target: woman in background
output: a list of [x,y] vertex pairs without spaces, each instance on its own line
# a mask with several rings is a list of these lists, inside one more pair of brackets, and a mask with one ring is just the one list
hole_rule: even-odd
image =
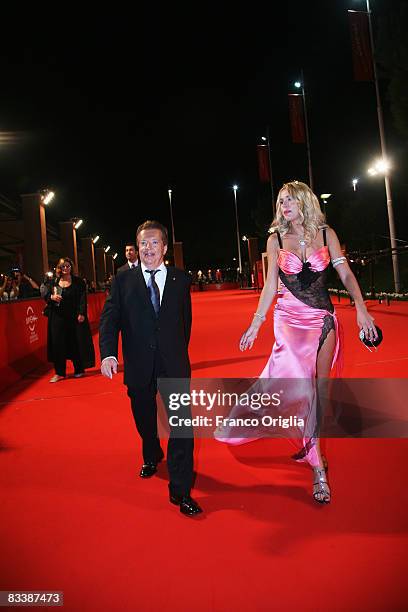
[[0,287],[0,301],[8,301],[17,299],[19,295],[19,288],[16,280],[11,277],[4,275],[3,279],[3,283]]
[[48,304],[45,313],[48,317],[48,341],[47,345],[48,361],[54,363],[55,375],[50,379],[51,383],[58,382],[66,377],[66,359],[73,360],[75,379],[84,376],[85,369],[95,366],[95,355],[89,323],[87,317],[87,301],[85,284],[80,278],[73,275],[73,263],[67,256],[59,260],[56,270],[56,278],[46,285],[47,289],[44,298]]

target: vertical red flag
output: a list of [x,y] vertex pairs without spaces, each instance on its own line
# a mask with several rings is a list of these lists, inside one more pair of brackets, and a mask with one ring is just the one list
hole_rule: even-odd
[[357,81],[374,81],[373,62],[373,56],[370,41],[368,15],[366,12],[361,12],[348,10],[351,35],[354,79]]
[[265,183],[270,182],[270,176],[269,159],[267,145],[257,145],[258,164],[259,174],[260,181]]
[[293,143],[305,143],[305,126],[304,122],[303,101],[303,96],[300,94],[288,94],[289,98],[289,107],[290,119],[292,138]]

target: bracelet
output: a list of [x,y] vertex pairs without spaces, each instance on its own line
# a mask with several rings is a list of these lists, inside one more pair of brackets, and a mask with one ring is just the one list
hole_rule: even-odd
[[347,258],[343,256],[344,257],[339,257],[335,259],[333,259],[331,263],[332,263],[333,267],[336,267],[341,264],[347,261]]
[[261,321],[265,321],[266,320],[266,316],[264,316],[256,312],[255,311],[254,316],[259,318]]

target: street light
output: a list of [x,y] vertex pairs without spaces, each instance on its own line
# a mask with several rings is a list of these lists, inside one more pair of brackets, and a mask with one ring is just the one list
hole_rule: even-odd
[[330,198],[332,194],[328,193],[324,193],[320,195],[320,197],[324,205],[324,215],[327,216],[326,211],[327,200]]
[[400,291],[400,278],[399,273],[397,244],[398,240],[396,237],[395,227],[393,211],[391,195],[391,190],[389,176],[389,172],[391,168],[391,163],[384,157],[376,160],[372,166],[368,168],[367,173],[373,177],[383,174],[384,178],[387,199],[388,221],[389,225],[391,248],[391,252],[393,268],[394,284],[395,293]]
[[353,190],[356,191],[357,189],[358,180],[360,179],[356,178],[353,178],[352,180]]
[[377,160],[376,160],[373,166],[369,167],[367,171],[369,175],[374,176],[379,175],[377,174],[382,174],[385,176],[387,175],[389,170],[391,169],[391,165],[389,161],[383,158],[381,160],[381,158]]
[[112,256],[113,260],[115,260],[117,258],[118,254],[117,252]]
[[104,250],[106,254],[110,249],[111,248],[109,244]]
[[75,230],[78,230],[81,225],[83,224],[83,220],[82,219],[78,219],[74,225]]
[[172,205],[172,189],[168,189],[168,191],[170,210],[171,223],[172,231],[172,236],[173,246],[175,242],[175,233],[173,216]]
[[50,190],[42,190],[41,193],[41,201],[44,205],[48,205],[54,198],[56,193]]
[[100,238],[100,236],[98,235],[94,238],[93,239],[93,244],[96,244]]
[[303,103],[304,121],[305,127],[306,145],[308,161],[309,185],[313,191],[313,178],[311,157],[310,142],[309,130],[307,110],[306,98],[304,82],[304,78],[303,69],[301,71],[301,81],[295,81],[293,86],[297,89],[301,89],[301,92]]
[[[369,169],[369,173],[372,177],[381,172],[384,176],[384,180],[386,195],[390,240],[392,252],[392,257],[395,293],[399,293],[400,289],[400,279],[398,262],[397,243],[392,197],[391,184],[387,169],[383,170],[379,170],[372,172]],[[372,59],[372,64],[376,97],[377,112],[382,160],[387,161],[387,151],[381,99],[375,57],[376,57],[372,21],[372,15],[370,7],[370,1],[366,0],[366,4]]]
[[239,227],[238,214],[237,199],[237,195],[238,185],[233,185],[234,197],[235,209],[236,225],[237,243],[238,251],[239,271],[241,275],[242,273],[242,266],[241,253],[240,236]]
[[[273,184],[272,165],[271,157],[270,134],[270,129],[268,124],[267,129],[267,135],[261,137],[262,144],[258,146],[262,149],[258,149],[258,155],[260,155],[263,150],[263,147],[267,147],[268,159],[268,168],[269,172],[268,181],[270,185],[272,206],[273,219],[275,216],[276,211],[275,208],[275,197]],[[261,175],[264,175],[265,170],[264,168]],[[264,176],[261,179],[261,181],[265,181]],[[263,158],[263,152],[262,154],[262,160]]]

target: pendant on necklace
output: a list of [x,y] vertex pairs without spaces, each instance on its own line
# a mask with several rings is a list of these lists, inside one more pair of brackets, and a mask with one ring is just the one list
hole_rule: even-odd
[[299,243],[301,246],[305,246],[306,244],[306,240],[304,239],[299,239]]

